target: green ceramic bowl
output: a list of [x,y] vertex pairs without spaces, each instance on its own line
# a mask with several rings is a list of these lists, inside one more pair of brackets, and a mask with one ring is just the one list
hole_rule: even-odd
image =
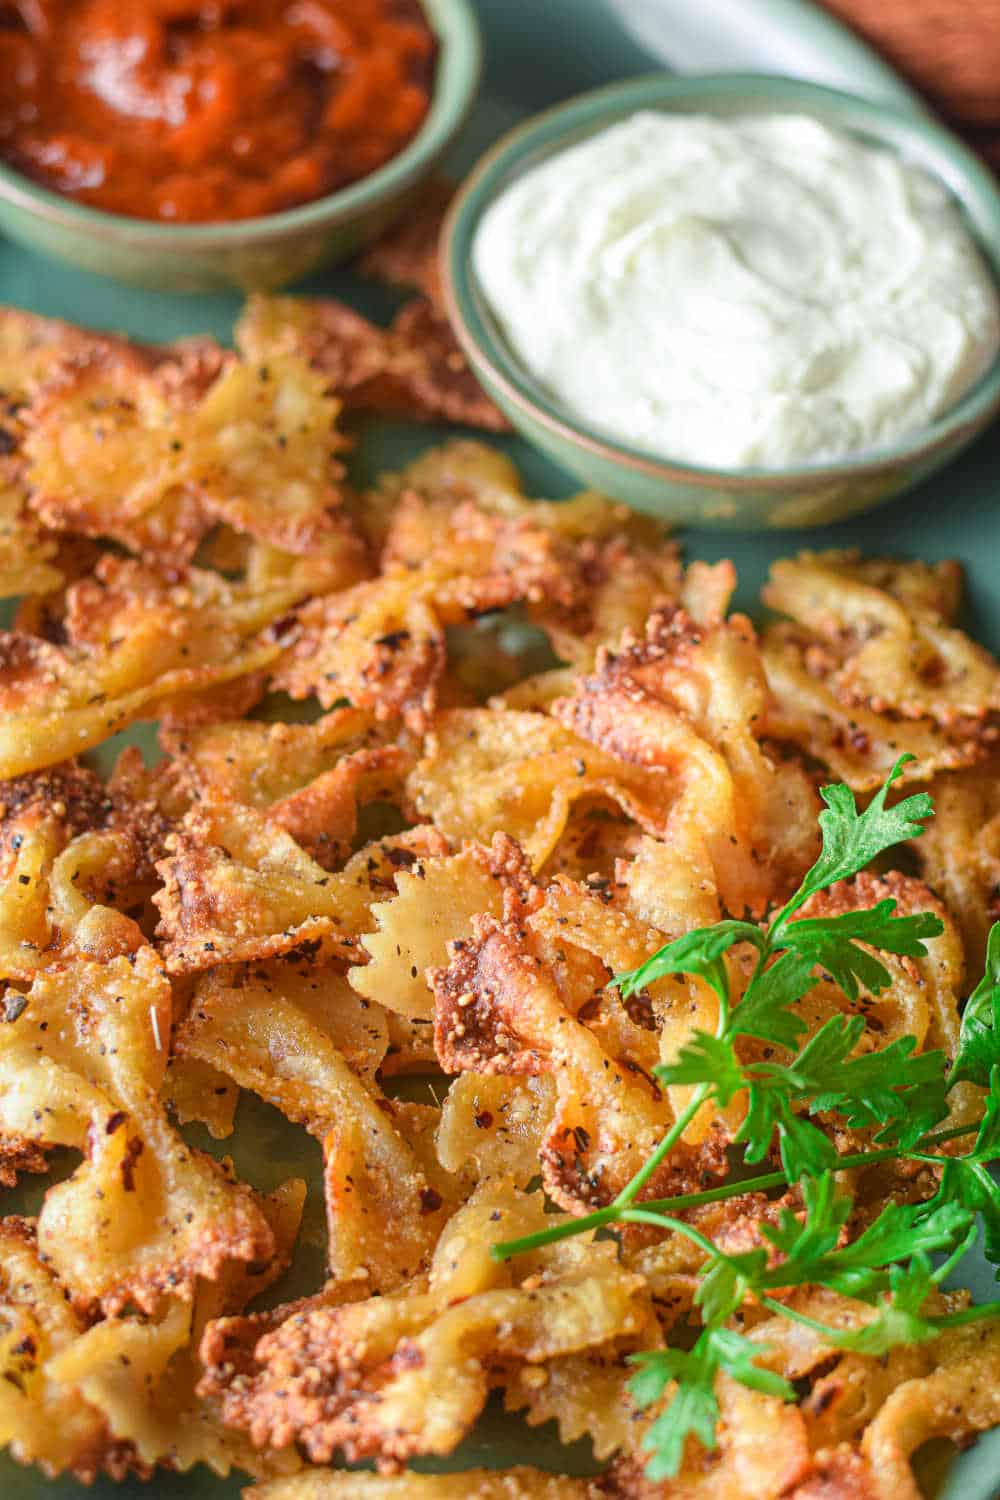
[[308,204],[284,212],[226,224],[171,225],[113,214],[79,204],[42,187],[0,163],[0,230],[19,243],[90,271],[148,288],[181,292],[198,292],[235,287],[243,291],[278,287],[328,262],[347,258],[404,212],[465,121],[476,95],[481,69],[481,42],[472,0],[423,0],[423,7],[440,44],[431,107],[421,129],[404,150],[379,169],[351,185]]
[[484,210],[510,182],[545,158],[643,108],[744,116],[796,110],[894,149],[944,182],[958,201],[988,263],[1000,281],[1000,193],[992,176],[964,146],[925,114],[869,101],[811,83],[760,75],[734,74],[683,77],[656,73],[589,92],[541,114],[504,136],[476,167],[452,206],[442,245],[443,278],[449,314],[459,340],[479,379],[517,428],[533,444],[585,482],[639,509],[672,521],[725,528],[800,527],[826,524],[877,505],[916,484],[962,451],[1000,410],[1000,360],[943,418],[894,445],[841,460],[785,469],[714,470],[673,462],[618,442],[582,425],[547,394],[511,353],[476,284],[470,251]]

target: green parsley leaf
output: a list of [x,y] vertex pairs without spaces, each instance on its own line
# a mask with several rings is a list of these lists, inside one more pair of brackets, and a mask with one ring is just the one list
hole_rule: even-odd
[[768,1352],[768,1346],[751,1340],[735,1331],[721,1328],[712,1331],[712,1348],[720,1368],[731,1377],[751,1389],[789,1401],[796,1400],[796,1393],[792,1384],[776,1372],[762,1368],[754,1361]]
[[813,986],[813,960],[795,953],[783,953],[776,961],[753,978],[742,998],[734,1008],[730,1028],[731,1034],[750,1036],[794,1050],[801,1035],[808,1029],[806,1021],[798,1014],[788,1009]]
[[[923,1159],[942,1163],[942,1174],[938,1191],[925,1207],[930,1212],[943,1205],[957,1205],[982,1219],[984,1252],[991,1264],[1000,1266],[1000,1185],[989,1170],[989,1164],[1000,1159],[1000,1065],[992,1071],[984,1115],[973,1149],[963,1156],[945,1158],[929,1156]],[[1000,1281],[1000,1268],[996,1277]]]
[[761,950],[765,940],[762,931],[752,924],[733,920],[726,920],[707,928],[696,929],[667,944],[636,968],[614,976],[610,983],[617,986],[623,998],[628,998],[658,979],[674,973],[687,973],[701,976],[728,1004],[728,979],[722,961],[724,954],[738,942],[749,941]]
[[890,1284],[883,1268],[897,1261],[908,1261],[912,1256],[950,1250],[973,1223],[973,1214],[957,1203],[943,1203],[928,1210],[927,1204],[889,1204],[858,1238],[844,1246],[837,1247],[840,1229],[851,1212],[851,1199],[837,1193],[832,1174],[802,1183],[806,1212],[802,1222],[788,1210],[783,1211],[778,1225],[762,1225],[762,1232],[786,1258],[782,1263],[766,1271],[754,1291],[806,1284],[825,1285],[848,1296],[868,1298],[884,1290]]
[[641,1410],[661,1399],[671,1381],[677,1382],[677,1388],[668,1406],[653,1423],[643,1438],[642,1447],[652,1455],[644,1472],[649,1480],[673,1477],[680,1469],[688,1436],[693,1434],[709,1452],[717,1447],[716,1430],[720,1415],[714,1387],[718,1367],[708,1335],[703,1333],[691,1351],[671,1349],[657,1350],[630,1356],[630,1362],[641,1367],[629,1382],[630,1395],[637,1408]]
[[948,1114],[944,1054],[937,1050],[914,1055],[916,1040],[911,1036],[900,1037],[880,1050],[850,1057],[866,1026],[862,1017],[833,1017],[818,1030],[791,1065],[781,1070],[793,1097],[811,1096],[810,1113],[839,1113],[855,1128],[898,1125],[897,1134],[917,1142]]
[[767,1252],[762,1247],[728,1256],[720,1251],[710,1260],[697,1288],[694,1299],[707,1325],[721,1323],[736,1311],[752,1287],[767,1268]]
[[767,1348],[732,1330],[710,1327],[702,1333],[691,1351],[664,1349],[632,1355],[628,1361],[640,1367],[628,1384],[633,1403],[641,1410],[661,1400],[670,1382],[677,1382],[672,1399],[643,1438],[642,1447],[652,1455],[645,1468],[645,1478],[653,1481],[674,1477],[682,1465],[687,1438],[693,1434],[709,1452],[717,1446],[717,1427],[720,1416],[715,1390],[715,1379],[720,1370],[752,1389],[787,1400],[795,1399],[794,1387],[777,1373],[762,1368],[755,1363]]
[[820,857],[806,876],[799,889],[779,916],[774,942],[784,944],[784,922],[813,894],[841,880],[854,877],[886,849],[922,834],[925,820],[933,814],[933,804],[929,794],[921,793],[908,797],[891,808],[885,806],[888,790],[899,777],[905,764],[915,758],[906,754],[898,759],[886,781],[860,815],[852,791],[845,785],[826,786],[820,794],[827,807],[818,817],[824,840]]
[[655,1076],[664,1086],[711,1084],[716,1102],[724,1109],[736,1093],[746,1086],[744,1070],[737,1057],[732,1042],[697,1030],[683,1046],[674,1063],[656,1065],[653,1070]]
[[783,1169],[790,1181],[795,1182],[802,1178],[814,1178],[832,1169],[837,1164],[838,1154],[833,1143],[826,1134],[794,1111],[787,1093],[773,1086],[775,1079],[750,1084],[747,1113],[735,1137],[735,1141],[746,1143],[745,1159],[751,1163],[759,1162],[767,1155],[773,1136],[777,1133]]
[[871,909],[844,913],[838,917],[798,919],[784,926],[781,941],[784,946],[811,957],[815,963],[824,967],[852,1002],[857,999],[859,984],[876,996],[891,984],[891,974],[874,955],[856,945],[855,938],[883,951],[915,957],[927,955],[923,939],[938,936],[943,930],[943,922],[931,912],[895,918],[896,901],[887,897]]
[[992,1069],[1000,1063],[1000,923],[995,923],[989,935],[984,976],[969,998],[963,1011],[958,1049],[951,1075],[951,1082],[965,1080],[988,1086]]
[[916,1255],[908,1265],[892,1265],[888,1271],[889,1293],[875,1304],[875,1315],[868,1321],[855,1329],[830,1329],[827,1335],[828,1341],[837,1348],[865,1355],[880,1357],[899,1345],[912,1345],[936,1336],[939,1329],[921,1316],[921,1310],[934,1285],[930,1263],[924,1255]]

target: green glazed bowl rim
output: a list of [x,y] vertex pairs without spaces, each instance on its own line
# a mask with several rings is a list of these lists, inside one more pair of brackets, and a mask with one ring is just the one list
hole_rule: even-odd
[[418,132],[396,156],[358,181],[298,207],[271,214],[227,222],[174,224],[117,214],[76,202],[35,182],[0,161],[0,203],[8,203],[40,219],[79,233],[152,251],[229,249],[250,243],[272,243],[308,230],[326,229],[349,221],[380,203],[406,191],[440,157],[464,123],[476,95],[482,71],[483,52],[480,27],[471,0],[419,0],[439,44],[430,108]]
[[962,209],[967,225],[1000,290],[1000,190],[985,166],[957,138],[922,111],[878,102],[826,86],[764,73],[726,73],[679,76],[653,72],[588,91],[538,114],[503,135],[475,166],[452,203],[442,234],[441,263],[444,302],[457,339],[475,371],[525,423],[539,427],[564,444],[662,481],[715,488],[793,490],[803,485],[874,476],[889,468],[911,464],[980,430],[1000,407],[1000,355],[963,397],[938,419],[895,443],[836,460],[781,468],[719,468],[684,464],[620,442],[584,425],[548,396],[511,353],[487,311],[472,270],[471,246],[486,208],[520,172],[633,111],[678,103],[711,113],[722,103],[731,114],[797,109],[900,152],[942,182]]

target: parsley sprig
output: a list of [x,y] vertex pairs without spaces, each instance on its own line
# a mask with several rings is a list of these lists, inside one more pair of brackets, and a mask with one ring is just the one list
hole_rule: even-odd
[[[833,1348],[880,1355],[898,1343],[920,1341],[974,1318],[1000,1316],[1000,1301],[935,1317],[924,1312],[929,1297],[975,1243],[982,1223],[987,1257],[1000,1263],[1000,1189],[987,1168],[1000,1157],[1000,923],[990,935],[985,976],[966,1004],[957,1054],[950,1070],[942,1052],[917,1053],[915,1038],[903,1037],[874,1053],[856,1053],[866,1025],[860,1016],[834,1016],[800,1047],[807,1023],[794,1007],[824,973],[854,1002],[862,988],[878,996],[892,981],[877,952],[920,958],[944,926],[934,913],[899,916],[891,897],[866,910],[823,918],[798,915],[811,897],[857,874],[884,851],[921,834],[934,806],[925,792],[886,807],[887,795],[909,757],[902,757],[863,812],[846,786],[823,788],[822,851],[796,892],[765,926],[729,919],[670,942],[635,969],[612,979],[625,999],[670,974],[696,975],[712,988],[720,1004],[715,1033],[696,1031],[673,1063],[655,1069],[661,1083],[690,1087],[689,1101],[646,1162],[607,1208],[492,1248],[500,1260],[609,1223],[644,1224],[685,1235],[705,1252],[705,1267],[695,1300],[704,1327],[691,1350],[661,1349],[635,1355],[630,1394],[639,1409],[666,1402],[645,1436],[651,1480],[677,1473],[689,1435],[713,1449],[719,1415],[714,1383],[720,1371],[756,1390],[794,1400],[789,1382],[758,1363],[767,1349],[725,1324],[748,1301],[812,1328]],[[723,1109],[738,1093],[746,1093],[747,1111],[736,1137],[751,1164],[765,1159],[776,1142],[783,1170],[671,1199],[638,1200],[693,1118],[709,1099]],[[837,1173],[889,1159],[925,1162],[942,1169],[937,1193],[925,1203],[888,1205],[857,1238],[841,1243],[854,1203],[836,1187]],[[679,1214],[709,1202],[793,1183],[801,1184],[802,1213],[783,1209],[776,1224],[760,1226],[767,1245],[728,1255]],[[803,1285],[829,1288],[867,1309],[853,1328],[829,1327],[797,1310],[786,1297]],[[948,1091],[962,1079],[989,1087],[981,1125],[933,1132],[949,1112]],[[814,1117],[837,1114],[852,1128],[876,1130],[871,1150],[842,1156]],[[741,999],[732,1001],[728,955],[740,943],[755,949],[755,967]],[[975,1129],[976,1141],[965,1155],[941,1158],[938,1147]],[[762,1057],[744,1063],[736,1045],[741,1037],[769,1044]],[[774,1048],[794,1055],[776,1060]]]

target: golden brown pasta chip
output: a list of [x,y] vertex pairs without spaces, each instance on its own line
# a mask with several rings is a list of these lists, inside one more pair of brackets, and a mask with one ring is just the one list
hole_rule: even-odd
[[[635,1065],[628,1065],[607,1052],[596,1035],[569,1010],[560,991],[559,972],[566,955],[548,954],[542,942],[527,931],[523,913],[509,912],[503,922],[483,916],[474,921],[472,940],[453,946],[449,967],[431,972],[436,1004],[435,1040],[440,1062],[447,1071],[522,1076],[552,1075],[556,1089],[556,1110],[539,1152],[543,1182],[553,1200],[570,1211],[583,1212],[609,1202],[639,1168],[668,1127],[673,1116],[658,1086]],[[695,1152],[682,1144],[655,1178],[656,1193],[684,1191],[684,1184],[725,1171],[724,1137],[709,1136]]]
[[196,972],[220,964],[267,958],[296,950],[354,959],[363,958],[358,936],[375,925],[369,909],[391,885],[393,872],[411,853],[442,852],[448,847],[430,830],[418,830],[361,849],[340,872],[325,871],[287,833],[256,810],[211,792],[202,797],[168,842],[169,854],[158,866],[164,884],[153,899],[160,912],[159,933],[171,972]]
[[969,976],[982,972],[988,935],[993,922],[1000,918],[1000,768],[994,755],[981,765],[936,776],[928,789],[934,801],[935,813],[922,837],[914,846],[923,876],[947,905],[962,934]]
[[0,1131],[44,1145],[62,1144],[84,1152],[84,1160],[69,1179],[48,1189],[38,1222],[38,1243],[58,1276],[82,1307],[98,1301],[111,1313],[130,1303],[152,1312],[165,1294],[191,1299],[197,1277],[215,1278],[230,1260],[268,1260],[274,1252],[273,1235],[250,1190],[231,1181],[216,1162],[187,1148],[169,1124],[160,1100],[171,1027],[172,994],[161,964],[150,948],[100,964],[86,961],[36,977],[16,1018],[0,1030]]
[[361,944],[368,955],[367,965],[350,970],[350,981],[357,993],[411,1019],[429,1021],[434,1017],[434,1003],[426,978],[427,970],[446,962],[449,943],[469,935],[473,917],[480,913],[500,916],[505,888],[526,891],[530,883],[530,870],[518,845],[496,834],[490,849],[471,844],[459,854],[422,861],[409,870],[402,868],[395,875],[398,894],[370,910],[378,929],[362,937]]
[[794,886],[816,853],[816,799],[809,781],[796,765],[778,765],[763,752],[754,731],[766,705],[767,689],[752,627],[738,615],[724,624],[697,625],[682,610],[652,615],[642,641],[627,636],[620,652],[601,651],[595,674],[582,680],[574,697],[553,704],[552,714],[576,733],[624,763],[655,769],[668,779],[675,803],[670,812],[671,825],[688,828],[703,839],[725,907],[732,913],[759,912]]
[[103,559],[94,578],[78,582],[68,590],[64,646],[21,633],[0,633],[0,775],[8,777],[57,763],[94,745],[138,719],[164,717],[174,722],[224,718],[247,710],[263,691],[259,673],[278,657],[282,646],[266,632],[309,590],[293,582],[255,593],[240,584],[228,584],[216,574],[193,569],[180,580],[110,556]]
[[526,518],[509,521],[489,516],[473,505],[464,505],[451,514],[447,543],[416,567],[390,563],[380,577],[338,595],[311,601],[298,612],[298,635],[275,674],[274,685],[298,699],[315,693],[325,708],[344,698],[358,708],[372,708],[380,719],[403,715],[419,731],[433,709],[446,662],[445,626],[460,624],[518,601],[559,595],[568,589],[562,554],[553,537]]
[[167,730],[160,733],[162,746],[172,757],[170,775],[188,801],[210,789],[267,812],[269,821],[287,832],[326,869],[346,860],[356,833],[359,807],[370,801],[400,802],[403,780],[414,759],[404,747],[387,743],[371,713],[346,708],[333,711],[311,725],[241,721],[187,730]]
[[0,1442],[19,1463],[38,1463],[48,1478],[68,1470],[88,1484],[102,1471],[120,1479],[132,1470],[144,1471],[129,1443],[113,1440],[103,1415],[88,1404],[77,1390],[49,1377],[49,1360],[74,1347],[87,1326],[66,1297],[50,1265],[39,1254],[33,1222],[10,1216],[0,1219]]
[[762,640],[762,654],[770,695],[761,726],[762,732],[780,742],[796,746],[825,768],[827,774],[862,793],[876,790],[903,754],[914,758],[902,768],[902,781],[925,780],[938,772],[968,765],[982,757],[983,749],[978,724],[973,733],[967,724],[938,725],[928,720],[897,719],[876,712],[861,704],[844,704],[831,685],[808,669],[809,639],[796,627],[781,622],[768,628]]
[[873,712],[890,711],[912,719],[930,719],[945,725],[981,718],[1000,709],[1000,668],[991,654],[949,623],[960,600],[960,575],[955,564],[896,563],[881,559],[865,562],[854,552],[809,553],[775,563],[762,594],[764,602],[811,632],[826,649],[831,664],[817,674],[829,680],[842,702],[866,704]]
[[523,1466],[502,1471],[480,1469],[442,1475],[414,1474],[387,1475],[314,1469],[288,1479],[277,1480],[244,1492],[244,1500],[599,1500],[598,1490],[590,1481],[559,1476]]
[[[298,1438],[313,1461],[324,1462],[339,1448],[350,1460],[374,1454],[391,1465],[419,1453],[448,1454],[480,1415],[491,1383],[502,1383],[504,1368],[516,1363],[541,1364],[554,1357],[633,1338],[649,1326],[650,1308],[639,1278],[620,1268],[613,1246],[575,1241],[541,1251],[514,1266],[501,1266],[488,1255],[490,1240],[542,1223],[539,1197],[523,1198],[502,1182],[485,1184],[445,1228],[426,1282],[371,1301],[296,1310],[254,1346],[248,1362],[226,1338],[242,1332],[222,1324],[209,1328],[201,1350],[208,1371],[203,1389],[221,1397],[225,1420],[246,1431],[257,1444]],[[246,1366],[235,1379],[235,1360]]]

